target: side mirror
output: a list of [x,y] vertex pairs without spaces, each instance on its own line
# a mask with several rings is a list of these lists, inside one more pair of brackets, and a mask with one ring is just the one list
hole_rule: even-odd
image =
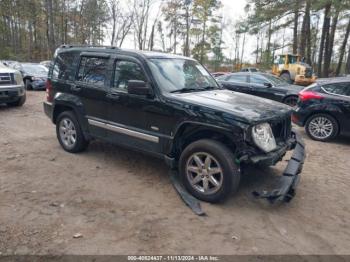
[[129,80],[127,89],[129,94],[139,95],[143,95],[146,96],[150,94],[151,94],[151,90],[149,86],[148,86],[146,82],[138,80]]
[[266,83],[265,81],[264,86],[270,88],[272,87],[272,84],[267,82]]

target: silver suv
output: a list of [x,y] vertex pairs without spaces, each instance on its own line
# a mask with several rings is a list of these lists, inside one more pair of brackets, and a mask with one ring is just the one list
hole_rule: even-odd
[[5,103],[10,106],[21,106],[25,103],[26,97],[26,92],[24,87],[23,80],[22,76],[20,72],[11,68],[7,67],[0,62],[0,105]]

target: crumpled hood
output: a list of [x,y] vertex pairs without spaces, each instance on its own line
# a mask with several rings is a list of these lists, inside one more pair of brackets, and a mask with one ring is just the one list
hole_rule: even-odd
[[0,66],[0,73],[18,73],[18,71],[8,67],[1,65]]
[[212,90],[214,91],[195,92],[179,94],[173,94],[176,98],[188,103],[194,104],[209,108],[230,114],[239,120],[249,123],[256,122],[284,117],[286,114],[291,112],[291,108],[289,106],[270,100],[254,96],[227,90]]

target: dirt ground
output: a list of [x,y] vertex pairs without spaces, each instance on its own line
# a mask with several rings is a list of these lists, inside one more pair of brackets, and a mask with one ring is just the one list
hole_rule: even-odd
[[[350,181],[350,138],[341,138],[331,143],[318,143],[307,138],[303,129],[299,129],[307,144],[307,157],[296,197],[288,204],[273,206],[250,197],[253,190],[271,182],[282,172],[287,162],[262,170],[252,168],[243,178],[239,192],[220,205],[201,203],[208,217],[197,217],[185,206],[171,185],[167,167],[162,161],[95,140],[85,152],[73,155],[65,152],[59,145],[55,135],[55,128],[42,111],[42,102],[45,96],[45,92],[28,92],[27,103],[21,108],[8,108],[0,105],[0,254],[281,254],[350,254],[350,199],[349,195]],[[73,238],[78,232],[81,237]]]

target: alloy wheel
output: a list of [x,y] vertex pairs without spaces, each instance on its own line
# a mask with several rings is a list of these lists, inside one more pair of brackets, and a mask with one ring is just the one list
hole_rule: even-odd
[[330,137],[332,135],[334,127],[333,128],[333,123],[328,118],[321,116],[320,117],[316,117],[310,121],[309,126],[309,131],[311,135],[318,139],[326,139]]
[[189,182],[192,188],[199,192],[203,194],[210,195],[215,193],[221,189],[223,182],[223,171],[218,161],[211,155],[205,152],[199,152],[191,155],[187,162],[186,167],[186,174]]
[[66,147],[70,149],[73,148],[77,140],[77,135],[76,128],[74,124],[71,119],[67,118],[63,118],[60,122],[59,127],[59,133],[61,140]]

